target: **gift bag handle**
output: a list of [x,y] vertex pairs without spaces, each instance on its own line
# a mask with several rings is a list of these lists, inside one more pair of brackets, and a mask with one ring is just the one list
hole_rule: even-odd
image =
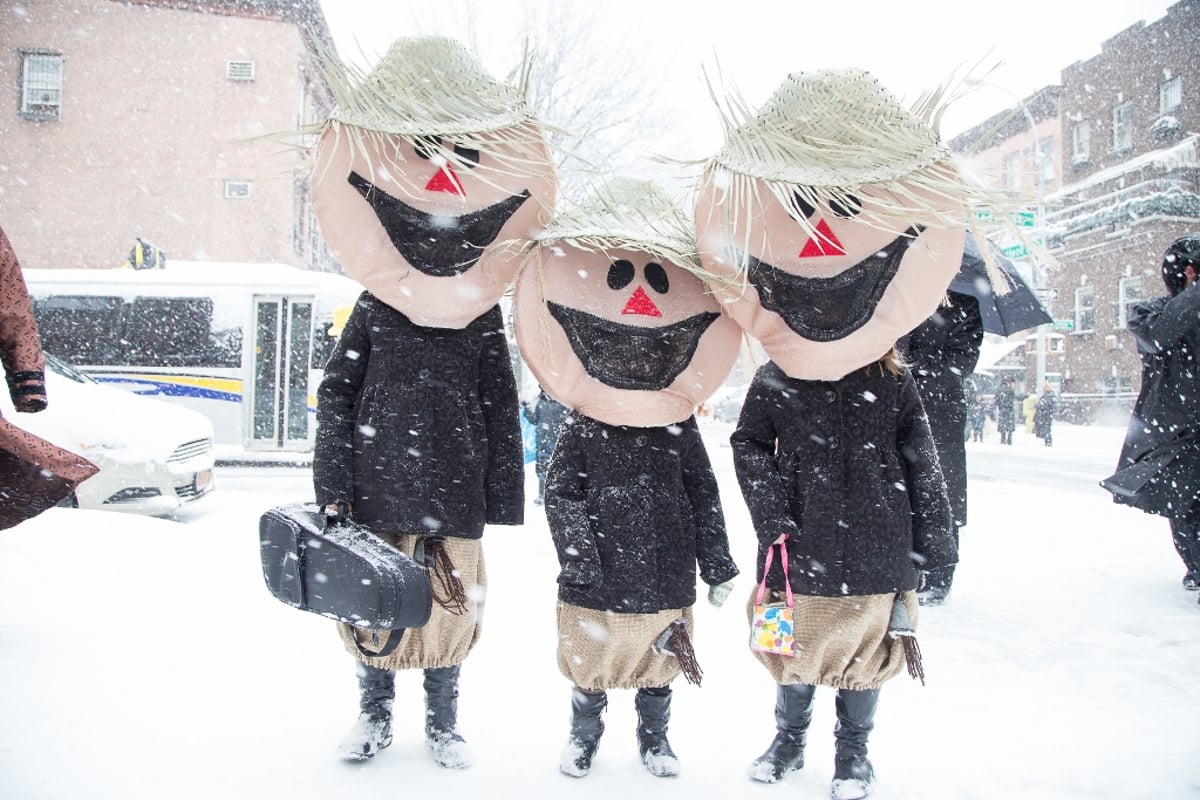
[[[780,552],[780,557],[784,578],[785,586],[786,604],[790,609],[793,605],[793,593],[790,585],[789,568],[785,537],[784,541],[777,542]],[[766,582],[773,560],[773,554],[776,543],[772,543],[768,548],[766,556],[762,580],[759,586],[755,604],[762,605],[767,588]]]

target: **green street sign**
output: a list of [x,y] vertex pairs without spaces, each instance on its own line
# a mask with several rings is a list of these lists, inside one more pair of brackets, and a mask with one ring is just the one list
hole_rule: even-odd
[[1029,254],[1027,248],[1021,244],[1017,244],[1002,248],[1001,252],[1007,257],[1014,260],[1020,259],[1025,257]]
[[1035,227],[1036,223],[1036,211],[1030,210],[1021,210],[1016,213],[1015,222],[1018,227],[1029,228]]
[[1074,321],[1069,319],[1063,320],[1053,320],[1052,329],[1057,330],[1074,331]]

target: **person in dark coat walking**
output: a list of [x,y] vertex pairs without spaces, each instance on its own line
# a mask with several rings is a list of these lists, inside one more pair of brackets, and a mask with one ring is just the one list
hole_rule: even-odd
[[1001,444],[1012,445],[1016,422],[1014,379],[1010,376],[1005,376],[995,393],[994,400],[997,428],[1001,438]]
[[560,429],[569,412],[565,406],[552,398],[544,390],[540,390],[531,413],[526,414],[535,427],[536,446],[535,471],[538,481],[538,493],[534,501],[538,506],[544,502],[545,481],[549,463],[555,449]]
[[1045,446],[1052,446],[1052,427],[1058,404],[1057,397],[1052,385],[1047,382],[1043,386],[1043,390],[1035,405],[1034,418],[1034,425],[1035,435],[1044,441]]
[[[900,340],[898,347],[911,369],[928,419],[949,498],[954,524],[954,538],[957,546],[961,529],[967,525],[967,467],[965,443],[968,408],[964,382],[973,372],[978,361],[984,331],[978,302],[973,296],[947,291],[947,302],[910,334]],[[923,570],[918,600],[923,605],[939,605],[946,601],[953,581],[955,565]]]
[[[1200,287],[1196,284],[1200,268],[1200,231],[1177,239],[1167,250],[1160,269],[1169,294],[1132,305],[1126,328],[1134,335],[1143,366],[1140,386],[1118,463],[1118,472],[1104,483],[1117,501],[1168,518],[1175,548],[1185,567],[1183,586],[1190,591],[1200,588],[1200,387]],[[1121,475],[1142,472],[1132,485],[1119,480]]]
[[343,624],[337,628],[347,652],[356,658],[360,714],[338,749],[344,760],[368,760],[392,742],[392,711],[397,670],[422,670],[425,695],[425,740],[437,765],[448,768],[468,767],[473,757],[457,726],[460,668],[481,635],[482,610],[487,584],[482,538],[487,525],[521,525],[524,511],[524,465],[517,390],[499,302],[519,269],[519,255],[507,245],[542,228],[555,199],[556,181],[543,129],[517,88],[493,80],[461,44],[441,36],[399,38],[366,77],[337,64],[323,64],[339,104],[318,132],[313,168],[313,206],[326,239],[345,271],[365,285],[329,358],[319,389],[313,475],[316,499],[330,517],[352,519],[425,564],[434,588],[434,608],[426,625],[402,632],[400,642],[361,643],[357,629]]
[[680,675],[699,685],[702,674],[693,646],[697,570],[713,605],[723,604],[738,569],[731,557],[717,483],[694,415],[696,407],[721,385],[737,358],[740,334],[696,273],[695,242],[686,218],[663,188],[649,180],[613,179],[595,188],[585,201],[561,213],[536,240],[517,284],[515,326],[521,352],[540,383],[572,411],[561,429],[546,479],[545,508],[559,563],[557,616],[559,670],[571,683],[571,729],[558,766],[565,775],[582,778],[590,772],[604,730],[603,715],[610,691],[635,689],[638,752],[647,771],[658,777],[676,776],[682,769],[667,737],[674,681]]

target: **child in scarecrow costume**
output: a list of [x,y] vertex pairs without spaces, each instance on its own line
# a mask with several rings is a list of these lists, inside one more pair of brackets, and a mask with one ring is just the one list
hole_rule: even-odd
[[313,202],[324,236],[347,273],[365,285],[328,362],[318,394],[318,425],[313,467],[316,498],[330,515],[348,516],[427,565],[436,591],[433,613],[425,627],[405,631],[397,641],[363,642],[353,627],[340,625],[340,636],[357,661],[361,714],[339,750],[346,759],[367,759],[390,743],[396,670],[423,669],[426,698],[426,737],[436,762],[445,767],[468,767],[472,757],[456,726],[459,668],[479,638],[486,577],[481,541],[485,526],[523,523],[523,459],[516,388],[499,302],[519,267],[519,248],[549,217],[557,186],[543,131],[518,88],[494,81],[458,43],[437,36],[399,39],[365,77],[335,63],[326,64],[338,105],[319,131],[313,174]]
[[953,565],[957,559],[947,494],[927,420],[913,378],[894,348],[895,342],[934,312],[960,264],[972,201],[997,201],[958,172],[929,122],[939,95],[928,95],[910,112],[861,69],[790,74],[757,114],[731,102],[723,110],[726,137],[720,152],[706,162],[696,197],[695,219],[701,259],[730,315],[761,344],[770,359],[752,380],[732,441],[736,473],[758,537],[757,579],[762,580],[768,552],[786,549],[787,564],[776,561],[764,582],[782,600],[788,575],[794,596],[795,648],[793,655],[753,652],[777,684],[776,738],[748,770],[755,781],[774,782],[800,768],[817,685],[836,689],[835,767],[832,788],[834,798],[864,798],[874,782],[866,747],[882,684],[904,668],[923,680],[912,627],[917,617],[918,570]]
[[699,277],[690,222],[662,188],[649,181],[615,179],[596,189],[584,203],[557,216],[533,244],[515,291],[515,329],[521,353],[543,388],[572,411],[560,431],[547,474],[544,504],[560,565],[557,611],[559,669],[573,683],[571,733],[559,763],[562,773],[579,778],[589,773],[604,727],[602,716],[610,689],[636,689],[637,745],[644,765],[655,776],[675,776],[681,767],[667,739],[672,682],[680,673],[697,685],[702,677],[691,643],[697,565],[714,604],[721,605],[738,570],[730,556],[718,488],[694,415],[695,408],[723,383],[737,356],[741,334]]

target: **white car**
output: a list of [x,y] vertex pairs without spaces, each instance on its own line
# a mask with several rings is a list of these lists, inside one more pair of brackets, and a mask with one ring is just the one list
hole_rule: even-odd
[[0,411],[5,419],[41,437],[90,460],[99,467],[99,472],[79,485],[73,499],[63,503],[87,509],[112,510],[159,516],[167,515],[214,491],[213,423],[204,415],[161,400],[100,384],[50,354],[45,355],[48,408],[38,413],[15,413],[7,391],[0,390]]

